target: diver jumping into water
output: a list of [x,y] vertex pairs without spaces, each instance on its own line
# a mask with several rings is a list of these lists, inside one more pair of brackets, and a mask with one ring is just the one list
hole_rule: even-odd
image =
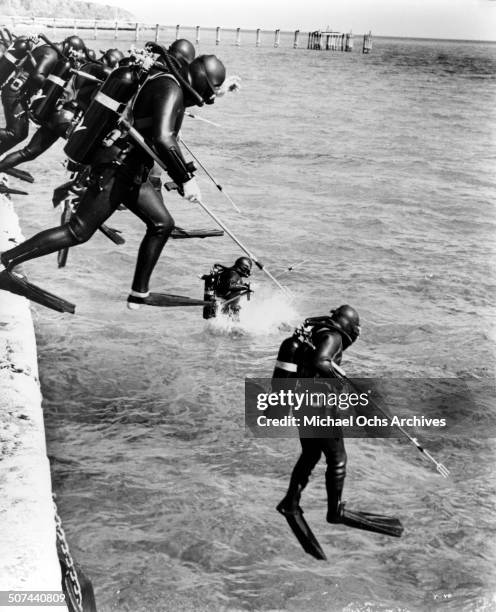
[[[116,49],[108,49],[99,60],[79,65],[70,56],[71,66],[68,70],[64,70],[64,78],[59,80],[59,91],[49,93],[54,97],[50,110],[45,110],[42,117],[37,117],[36,98],[31,106],[32,115],[41,125],[29,142],[24,148],[9,154],[0,161],[0,172],[6,172],[20,164],[35,159],[47,150],[60,138],[66,138],[77,120],[80,112],[87,110],[90,103],[97,90],[113,69],[124,56],[122,52]],[[80,67],[79,74],[73,74],[71,68]]]
[[[38,45],[36,39],[29,37],[20,37],[15,40],[12,46],[12,54],[20,58],[16,66],[9,66],[8,70],[14,71],[8,73],[6,79],[0,78],[1,94],[6,124],[5,128],[0,129],[0,154],[4,153],[22,141],[28,136],[29,126],[28,108],[33,97],[42,87],[57,63],[61,53],[65,56],[82,54],[85,49],[84,41],[76,36],[67,37],[59,46],[61,51],[57,51],[56,45],[44,44]],[[5,55],[0,59],[1,63],[6,60]]]
[[[67,60],[60,59],[48,77],[42,91],[42,96],[34,99],[30,106],[29,112],[32,119],[40,126],[25,147],[8,154],[0,162],[0,172],[7,172],[18,165],[35,159],[50,148],[60,138],[66,138],[83,111],[87,109],[92,98],[100,86],[123,55],[119,50],[112,49],[102,55],[102,61],[94,61],[80,65],[80,58],[69,52]],[[73,74],[77,67],[79,74]]]
[[[166,166],[168,174],[184,198],[192,201],[201,198],[192,165],[186,163],[179,147],[177,136],[187,106],[214,103],[217,91],[225,80],[225,67],[214,54],[197,57],[190,65],[176,64],[176,71],[170,61],[167,68],[148,57],[134,65],[129,61],[113,71],[68,141],[65,150],[72,160],[90,166],[90,184],[71,220],[65,225],[46,230],[2,254],[1,261],[7,270],[0,273],[0,287],[11,291],[16,279],[12,268],[26,261],[69,247],[86,242],[122,203],[147,225],[147,230],[140,246],[128,306],[135,309],[143,304],[163,306],[162,294],[149,293],[149,280],[160,255],[174,227],[173,219],[147,178],[154,161],[140,148],[134,146],[124,134],[117,134],[117,140],[109,146],[102,146],[102,139],[117,128],[120,115],[116,112],[129,101],[139,88],[144,64],[151,67],[132,104],[133,125],[153,147]],[[40,299],[39,290],[32,295],[23,287],[19,287],[21,294],[46,306],[57,309],[58,304],[51,298],[45,301]],[[120,101],[119,106],[107,100],[113,96]]]
[[[320,559],[325,559],[325,555],[303,518],[300,503],[301,495],[309,480],[311,473],[324,453],[327,464],[325,479],[327,495],[327,523],[341,523],[348,526],[392,536],[401,536],[403,528],[398,519],[385,516],[349,510],[341,499],[345,479],[347,458],[341,430],[337,430],[336,437],[303,437],[300,430],[301,454],[293,470],[286,495],[277,506],[277,510],[286,517],[291,527],[307,552]],[[337,378],[335,369],[341,362],[343,352],[357,340],[360,334],[359,316],[355,309],[347,305],[343,305],[331,312],[331,316],[307,319],[304,326],[307,331],[303,336],[300,329],[293,336],[283,341],[279,350],[273,376],[273,389],[277,389],[279,380],[308,378],[325,379]]]

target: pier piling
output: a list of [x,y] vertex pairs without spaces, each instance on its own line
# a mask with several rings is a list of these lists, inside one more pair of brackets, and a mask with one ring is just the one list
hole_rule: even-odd
[[368,33],[364,34],[362,52],[365,54],[371,53],[370,52],[372,48],[372,35],[370,30]]

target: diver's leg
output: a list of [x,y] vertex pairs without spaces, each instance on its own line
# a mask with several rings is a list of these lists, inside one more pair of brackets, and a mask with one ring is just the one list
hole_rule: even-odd
[[147,181],[140,187],[134,198],[131,192],[124,201],[125,206],[139,217],[148,227],[139,249],[132,286],[132,291],[140,295],[147,295],[149,290],[149,281],[154,268],[167,241],[174,227],[174,221],[161,199],[149,181]]
[[322,452],[320,439],[312,438],[300,438],[300,442],[302,447],[302,452],[297,462],[294,467],[290,480],[288,490],[285,496],[277,506],[277,510],[282,513],[293,513],[299,510],[299,503],[302,491],[308,483],[310,475],[321,456]]
[[2,91],[2,100],[6,122],[5,128],[0,130],[0,155],[4,153],[22,141],[28,136],[29,128],[29,121],[28,116],[21,103],[17,92],[13,92],[7,84]]
[[1,261],[6,268],[10,269],[29,260],[36,258],[70,247],[83,243],[90,239],[100,225],[106,221],[115,210],[116,206],[109,196],[114,180],[113,175],[106,172],[101,183],[95,181],[88,189],[79,204],[76,212],[67,224],[42,231],[31,238],[1,254]]
[[328,502],[327,522],[339,522],[339,509],[346,473],[346,469],[347,457],[343,437],[338,438],[326,438],[322,439],[322,448],[326,458],[327,465],[326,474],[326,486]]
[[399,519],[389,516],[358,511],[349,510],[341,500],[346,471],[346,456],[343,437],[339,438],[326,439],[323,448],[327,460],[326,483],[328,502],[327,522],[332,523],[342,523],[347,526],[391,536],[400,537],[403,531],[403,527]]
[[22,149],[9,154],[0,162],[0,172],[28,161],[32,161],[44,152],[54,144],[58,138],[57,134],[51,130],[45,127],[40,127],[35,133],[28,144]]

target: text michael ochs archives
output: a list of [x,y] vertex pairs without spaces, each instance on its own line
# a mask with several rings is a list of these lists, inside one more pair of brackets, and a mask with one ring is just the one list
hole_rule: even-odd
[[455,378],[435,379],[392,379],[356,378],[345,381],[334,379],[290,379],[246,378],[245,383],[245,427],[257,437],[403,437],[399,428],[407,428],[414,434],[436,437],[449,435],[463,438],[470,431],[472,435],[484,437],[496,435],[495,427],[488,427],[488,421],[476,417],[481,414],[487,414],[487,410],[481,411],[476,404],[483,402],[494,385],[480,381],[473,382]]
[[270,408],[286,408],[292,412],[301,414],[301,416],[288,414],[277,417],[269,417],[265,414],[258,414],[257,419],[257,426],[262,427],[349,427],[359,426],[380,427],[408,426],[431,427],[446,427],[446,418],[431,418],[423,416],[400,417],[396,415],[389,417],[374,415],[343,415],[333,416],[329,414],[309,414],[307,412],[329,408],[344,412],[351,408],[366,408],[371,406],[370,391],[359,393],[335,393],[313,392],[306,390],[302,392],[296,392],[289,389],[275,392],[257,394],[257,410],[265,412]]

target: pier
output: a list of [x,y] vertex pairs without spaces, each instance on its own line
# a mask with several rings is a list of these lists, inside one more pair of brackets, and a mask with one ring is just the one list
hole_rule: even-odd
[[[29,303],[26,299],[0,290],[0,383],[2,392],[0,402],[0,512],[1,520],[0,591],[61,591],[62,579],[60,566],[57,554],[57,540],[49,461],[47,456],[37,359],[36,341]],[[12,203],[6,196],[0,194],[0,251],[4,251],[23,239]],[[39,608],[45,610],[67,611],[66,607],[58,605]]]
[[[198,45],[202,42],[211,43],[217,46],[224,44],[240,47],[244,45],[266,46],[298,49],[303,32],[299,29],[292,31],[285,31],[280,29],[268,30],[262,28],[252,29],[244,29],[240,27],[203,27],[199,25],[186,25],[178,24],[172,25],[114,20],[109,20],[32,17],[28,16],[3,16],[1,25],[14,31],[26,29],[34,33],[40,30],[53,33],[54,37],[71,34],[79,35],[88,40],[104,39],[142,41],[151,40],[158,42],[187,37]],[[325,30],[315,30],[307,34],[307,49],[318,50],[332,50],[353,52],[353,35],[351,31],[347,33]],[[364,34],[363,53],[369,53],[372,47],[371,40],[371,32]]]

